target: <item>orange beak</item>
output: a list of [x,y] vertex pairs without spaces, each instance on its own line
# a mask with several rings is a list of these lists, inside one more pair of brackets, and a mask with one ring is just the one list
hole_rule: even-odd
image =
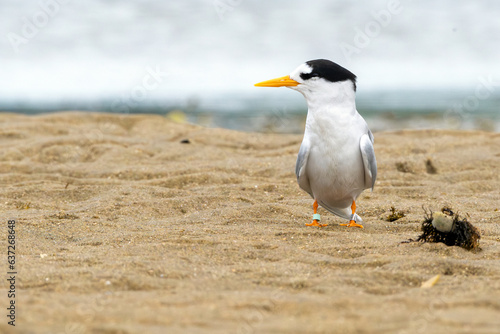
[[299,82],[295,81],[296,80],[291,79],[289,75],[281,77],[265,81],[256,84],[253,86],[262,87],[274,87],[291,86],[295,86],[299,85]]

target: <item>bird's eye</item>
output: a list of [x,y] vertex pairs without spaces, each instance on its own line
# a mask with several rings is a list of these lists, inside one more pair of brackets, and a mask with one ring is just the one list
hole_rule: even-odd
[[312,73],[301,73],[300,76],[303,80],[315,80],[319,78],[320,78],[320,76],[319,74],[315,72],[310,72]]

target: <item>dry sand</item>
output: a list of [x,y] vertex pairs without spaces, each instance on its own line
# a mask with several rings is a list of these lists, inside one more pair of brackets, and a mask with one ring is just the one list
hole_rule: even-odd
[[[0,114],[0,166],[2,190],[0,204],[4,227],[0,235],[2,252],[7,253],[7,218],[17,219],[17,321],[15,330],[6,325],[7,283],[2,281],[0,294],[1,316],[0,331],[22,333],[500,333],[500,133],[436,131],[403,131],[374,134],[379,173],[374,193],[367,191],[358,199],[358,212],[364,219],[365,230],[341,227],[341,220],[320,208],[325,228],[305,227],[312,215],[312,199],[295,184],[294,165],[302,136],[247,133],[177,124],[161,116],[60,113],[33,117],[10,114]],[[446,204],[466,215],[482,234],[480,253],[443,245],[400,242],[417,237],[424,212],[422,206],[437,210]],[[393,206],[407,215],[394,222],[384,221]],[[421,283],[440,273],[441,279],[430,289],[421,289]],[[426,173],[425,161],[430,158],[438,174]],[[179,142],[189,138],[189,145]]]

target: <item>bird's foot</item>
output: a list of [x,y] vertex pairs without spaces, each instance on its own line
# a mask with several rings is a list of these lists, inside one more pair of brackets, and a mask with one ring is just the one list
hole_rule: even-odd
[[350,220],[349,224],[340,224],[340,226],[354,227],[363,228],[365,228],[362,225],[358,224],[353,220]]
[[309,226],[313,226],[324,227],[328,225],[329,224],[323,224],[319,223],[319,221],[315,219],[315,220],[312,221],[312,223],[308,224],[307,223],[304,225]]

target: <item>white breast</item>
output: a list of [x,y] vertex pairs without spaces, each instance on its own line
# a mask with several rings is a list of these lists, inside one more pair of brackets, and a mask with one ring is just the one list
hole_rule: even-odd
[[310,150],[306,168],[307,175],[314,198],[322,201],[333,207],[343,208],[351,205],[352,201],[358,197],[364,189],[364,167],[359,145],[361,136],[367,131],[367,125],[355,109],[351,111],[342,110],[320,112],[317,110],[313,113],[309,112],[304,136],[309,140]]

